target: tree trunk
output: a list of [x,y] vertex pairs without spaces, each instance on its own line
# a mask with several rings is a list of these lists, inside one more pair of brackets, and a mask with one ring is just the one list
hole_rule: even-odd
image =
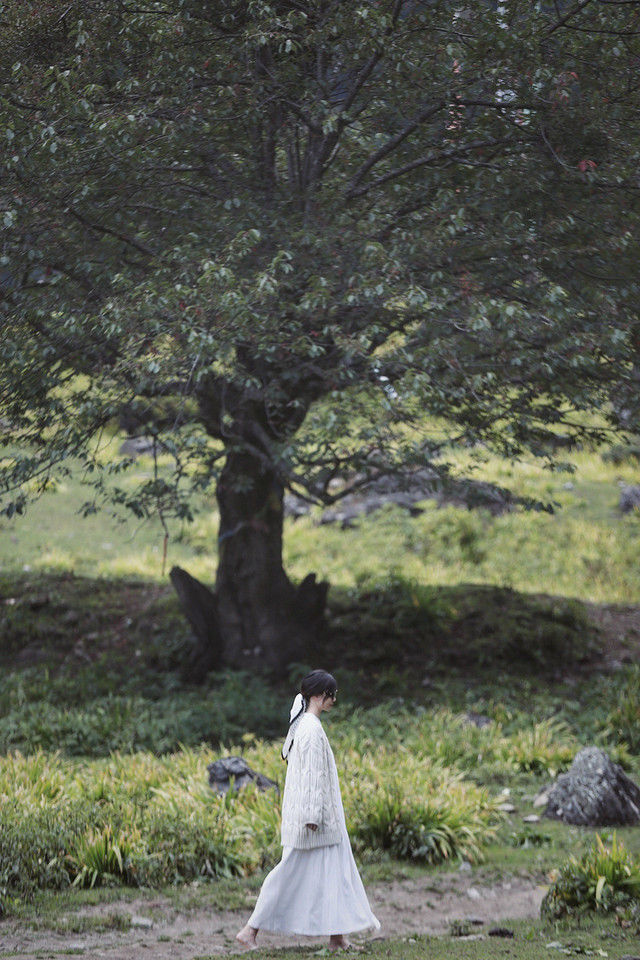
[[196,682],[200,679],[204,679],[209,671],[219,669],[223,662],[223,646],[219,628],[217,609],[217,598],[211,590],[177,565],[170,570],[170,578],[194,633],[195,643],[183,667],[183,673],[186,679]]
[[328,584],[316,582],[314,574],[310,574],[297,588],[289,581],[282,564],[283,508],[283,488],[272,471],[263,467],[255,458],[244,452],[230,452],[218,484],[217,495],[220,512],[219,557],[216,585],[219,628],[224,641],[224,661],[231,665],[281,670],[290,662],[302,659],[318,640],[323,627]]
[[196,641],[191,664],[203,679],[207,671],[223,665],[260,671],[280,671],[292,662],[303,660],[316,648],[324,629],[328,583],[316,582],[315,574],[309,574],[297,588],[288,579],[282,564],[283,510],[283,489],[273,472],[246,452],[230,452],[218,484],[217,495],[220,510],[219,557],[215,594],[179,568],[172,569],[171,579],[194,630]]

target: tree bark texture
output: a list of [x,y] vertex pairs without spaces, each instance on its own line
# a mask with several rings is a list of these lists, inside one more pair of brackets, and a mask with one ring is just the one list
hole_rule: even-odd
[[223,663],[223,645],[219,627],[217,611],[217,598],[211,590],[180,567],[174,566],[170,572],[170,578],[185,613],[192,627],[195,641],[193,648],[183,667],[183,672],[186,678],[193,681],[203,679],[209,671],[219,669]]
[[315,574],[310,574],[297,586],[291,583],[284,570],[282,560],[284,490],[275,473],[248,452],[229,452],[217,489],[220,516],[218,571],[214,593],[176,567],[170,576],[196,635],[196,646],[192,660],[204,680],[207,671],[224,665],[260,671],[282,671],[289,663],[305,659],[323,635],[328,584],[316,581]]
[[288,579],[282,564],[283,510],[283,487],[273,472],[247,452],[229,453],[218,485],[217,494],[220,513],[219,558],[216,585],[220,630],[224,639],[224,661],[237,666],[248,664],[281,670],[286,664],[303,658],[305,651],[317,640],[322,629],[328,584],[315,583],[315,575],[310,575],[296,588]]

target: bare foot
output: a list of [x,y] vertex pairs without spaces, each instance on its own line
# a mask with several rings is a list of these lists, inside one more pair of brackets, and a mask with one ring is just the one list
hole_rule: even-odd
[[246,924],[238,933],[235,938],[237,942],[250,949],[257,949],[257,941],[256,939],[258,930]]
[[331,935],[329,943],[329,949],[335,952],[343,950],[350,950],[358,952],[362,952],[362,947],[355,945],[348,941],[344,935]]

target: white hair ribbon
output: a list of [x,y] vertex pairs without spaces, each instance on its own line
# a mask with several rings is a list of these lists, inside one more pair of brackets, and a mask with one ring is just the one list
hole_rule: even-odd
[[304,710],[305,702],[302,694],[298,693],[294,699],[292,705],[290,712],[290,716],[289,721],[291,723],[296,719],[301,710]]
[[283,759],[287,759],[293,742],[295,731],[306,709],[307,703],[304,697],[299,692],[294,699],[290,712],[290,726],[282,748],[281,754]]

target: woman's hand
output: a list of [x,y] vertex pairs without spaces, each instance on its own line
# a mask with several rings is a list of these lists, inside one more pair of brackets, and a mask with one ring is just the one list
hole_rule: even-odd
[[314,832],[317,830],[317,824],[311,823],[307,823],[305,828],[309,829]]

